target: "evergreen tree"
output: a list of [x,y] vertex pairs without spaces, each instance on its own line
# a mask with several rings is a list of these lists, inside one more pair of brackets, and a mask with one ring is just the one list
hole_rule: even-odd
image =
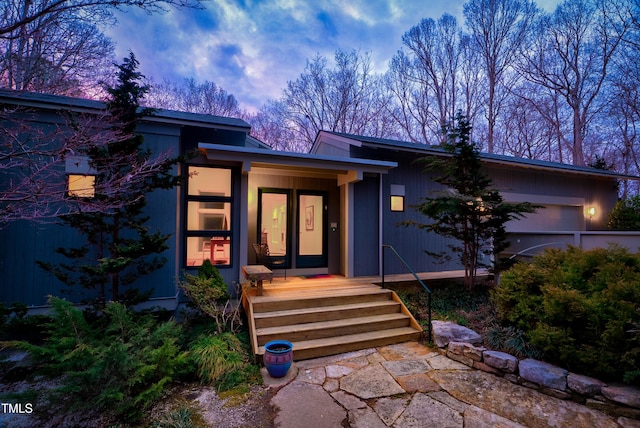
[[[512,219],[521,218],[524,214],[533,212],[537,207],[529,203],[506,203],[498,191],[491,188],[493,182],[484,172],[477,147],[470,139],[471,127],[465,116],[458,112],[455,127],[448,126],[445,130],[447,138],[440,146],[447,155],[443,157],[429,156],[417,160],[424,165],[426,171],[439,171],[440,174],[432,179],[443,186],[446,190],[435,193],[432,197],[425,197],[417,210],[434,221],[426,224],[410,221],[404,223],[454,239],[456,241],[449,245],[450,250],[459,255],[459,259],[465,270],[465,283],[468,288],[474,288],[477,268],[490,266],[481,262],[481,256],[487,256],[494,261],[492,268],[498,272],[504,264],[496,257],[509,246],[507,239],[505,224]],[[441,257],[448,257],[442,253],[430,255]]]
[[140,108],[140,102],[150,88],[140,83],[143,77],[137,70],[138,62],[131,52],[118,67],[117,86],[105,88],[109,95],[107,103],[108,125],[114,137],[108,144],[88,144],[84,154],[89,157],[91,167],[96,171],[96,189],[100,182],[125,182],[127,191],[94,195],[115,208],[107,213],[79,213],[63,217],[63,223],[79,231],[86,240],[86,244],[78,248],[59,248],[55,250],[70,260],[69,264],[55,265],[39,262],[42,267],[70,286],[80,286],[90,289],[98,288],[103,304],[108,297],[115,302],[123,297],[123,287],[130,284],[138,278],[163,266],[166,261],[161,255],[168,247],[166,242],[170,235],[151,231],[145,225],[150,218],[144,214],[147,194],[156,189],[168,189],[178,184],[178,178],[172,174],[172,168],[179,160],[155,155],[143,146],[143,137],[134,132],[142,116],[153,114],[152,110]]

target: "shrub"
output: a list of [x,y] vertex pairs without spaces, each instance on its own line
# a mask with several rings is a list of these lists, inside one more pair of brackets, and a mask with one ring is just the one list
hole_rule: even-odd
[[197,275],[185,274],[185,280],[180,282],[179,285],[191,302],[196,307],[202,312],[212,317],[216,321],[218,335],[228,330],[233,333],[237,332],[242,323],[240,315],[240,307],[238,303],[231,300],[227,290],[227,286],[216,267],[212,265],[209,260],[205,260],[203,264],[199,269]]
[[257,379],[257,367],[251,364],[245,351],[245,346],[238,337],[227,332],[216,335],[202,335],[190,345],[190,350],[193,358],[197,365],[197,371],[202,383],[214,384],[219,392],[228,390],[242,384],[253,384]]
[[33,354],[43,373],[56,376],[63,372],[63,386],[58,391],[66,398],[71,398],[71,407],[90,408],[112,412],[118,417],[131,421],[137,421],[153,401],[160,397],[167,386],[190,370],[188,354],[180,350],[177,344],[182,329],[173,321],[159,323],[150,315],[137,314],[118,302],[108,303],[102,318],[90,323],[81,311],[65,300],[52,297],[49,301],[55,313],[49,325],[49,336],[43,345],[39,346],[23,342],[20,346]]
[[636,195],[636,196],[618,201],[610,213],[608,220],[608,228],[611,230],[640,230],[640,195]]
[[638,383],[639,377],[635,375],[640,369],[640,335],[636,327],[640,322],[640,256],[631,254],[626,250],[613,246],[607,249],[595,249],[587,252],[573,246],[565,250],[550,249],[527,264],[522,262],[503,274],[500,285],[493,291],[492,296],[500,320],[524,332],[525,339],[543,352],[545,360],[562,366],[572,371],[597,377],[607,381],[621,381],[626,378]]

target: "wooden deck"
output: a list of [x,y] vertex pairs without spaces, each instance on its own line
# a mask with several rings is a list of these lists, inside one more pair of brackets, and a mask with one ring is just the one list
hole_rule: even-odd
[[305,279],[290,278],[286,281],[277,277],[270,283],[264,282],[262,295],[258,296],[255,287],[244,286],[243,295],[243,306],[247,315],[253,351],[258,360],[263,356],[265,343],[274,339],[290,340],[294,345],[294,359],[300,360],[419,339],[422,335],[422,329],[394,292],[373,283],[381,281],[378,277],[356,278],[337,277]]

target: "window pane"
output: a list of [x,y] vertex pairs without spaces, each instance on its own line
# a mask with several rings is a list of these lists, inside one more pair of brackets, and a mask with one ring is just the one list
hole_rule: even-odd
[[231,250],[230,239],[226,237],[187,237],[187,266],[201,266],[205,260],[210,260],[213,265],[229,265],[231,258]]
[[74,197],[91,198],[95,196],[95,176],[89,175],[79,175],[70,174],[68,177],[68,195]]
[[288,223],[287,218],[288,194],[284,193],[268,193],[264,192],[261,197],[261,205],[262,215],[260,220],[261,234],[261,244],[266,244],[269,248],[270,255],[287,255],[287,227]]
[[221,168],[198,167],[190,166],[188,170],[189,171],[188,188],[188,195],[197,196],[212,196],[231,197],[231,169]]
[[404,211],[404,196],[391,196],[391,211]]
[[189,231],[204,230],[230,230],[231,208],[231,203],[227,202],[207,202],[189,201],[187,213],[187,228]]

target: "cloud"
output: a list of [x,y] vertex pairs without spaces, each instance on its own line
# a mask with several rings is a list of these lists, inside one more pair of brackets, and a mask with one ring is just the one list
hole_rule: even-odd
[[279,98],[288,81],[296,79],[304,69],[307,60],[319,54],[332,60],[336,49],[370,52],[374,70],[380,72],[386,70],[390,59],[401,46],[401,36],[423,18],[430,17],[436,19],[446,12],[456,16],[462,26],[462,0],[431,0],[427,3],[412,0],[265,0],[213,0],[205,2],[206,10],[174,9],[162,15],[150,15],[134,10],[118,16],[119,24],[106,32],[117,42],[116,49],[119,58],[126,56],[128,50],[132,50],[140,62],[142,72],[156,81],[167,79],[177,81],[192,77],[199,81],[209,80],[233,94],[244,108],[255,110],[271,99]]

